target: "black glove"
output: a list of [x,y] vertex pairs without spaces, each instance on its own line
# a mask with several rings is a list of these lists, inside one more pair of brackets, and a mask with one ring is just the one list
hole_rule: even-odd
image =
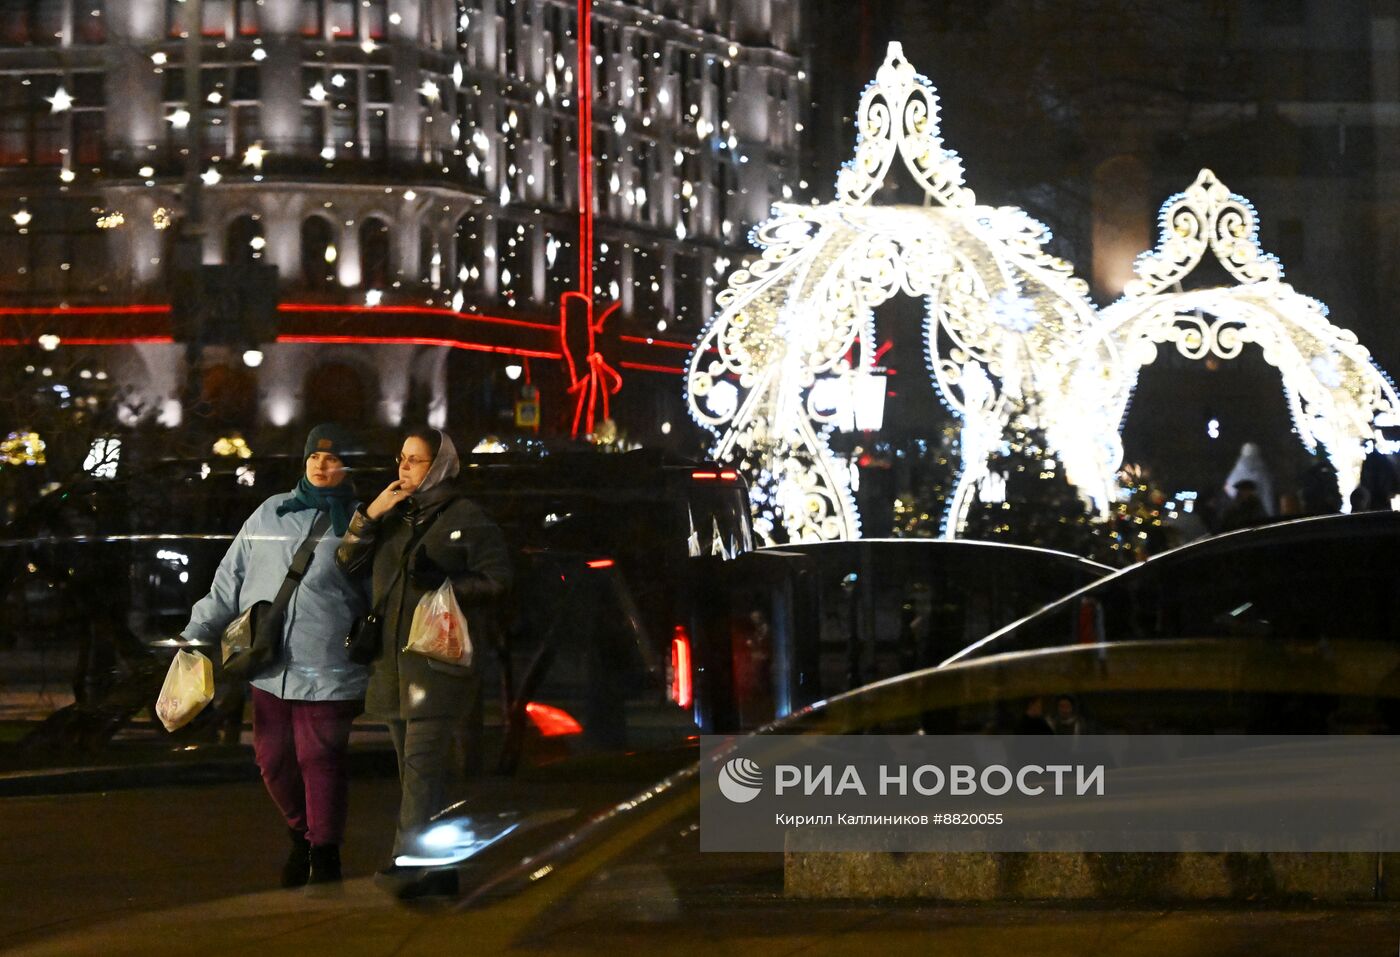
[[423,590],[434,590],[440,587],[447,577],[446,572],[433,560],[425,553],[420,551],[415,554],[408,576],[414,587]]

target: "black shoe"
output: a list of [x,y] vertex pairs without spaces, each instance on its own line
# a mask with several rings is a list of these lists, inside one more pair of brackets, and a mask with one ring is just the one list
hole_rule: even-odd
[[378,889],[396,897],[403,888],[421,877],[424,872],[423,868],[415,866],[402,866],[392,864],[378,870],[373,876],[372,882]]
[[304,832],[288,829],[292,845],[281,872],[281,887],[286,888],[300,887],[306,884],[311,871],[311,847]]
[[405,884],[397,890],[397,896],[400,900],[405,901],[456,898],[459,894],[458,871],[454,868],[429,870],[420,877]]
[[338,845],[311,845],[309,850],[310,864],[310,873],[307,881],[307,885],[338,883],[342,881],[341,863]]

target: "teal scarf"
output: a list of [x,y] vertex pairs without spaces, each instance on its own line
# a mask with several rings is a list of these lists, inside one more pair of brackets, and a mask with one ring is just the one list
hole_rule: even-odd
[[336,536],[343,536],[348,528],[355,506],[355,492],[350,482],[346,480],[337,486],[323,489],[315,487],[304,474],[293,492],[293,497],[276,507],[278,516],[309,509],[330,510],[333,531]]

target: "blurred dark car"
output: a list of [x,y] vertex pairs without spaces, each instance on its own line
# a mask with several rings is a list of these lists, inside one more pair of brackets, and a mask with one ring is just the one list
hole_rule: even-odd
[[1307,518],[1242,530],[1190,543],[1118,572],[1066,596],[960,650],[942,663],[947,664],[999,653],[1064,645],[1169,638],[1244,638],[1297,639],[1319,642],[1341,639],[1400,640],[1400,512],[1387,511]]
[[[580,732],[600,744],[622,745],[630,722],[654,726],[660,735],[693,729],[690,646],[697,594],[696,558],[725,562],[753,548],[745,486],[737,472],[648,451],[617,454],[566,452],[540,456],[464,455],[460,484],[499,523],[516,554],[516,586],[505,610],[511,636],[506,649],[483,649],[482,662],[502,684],[515,744],[527,721],[546,734]],[[109,478],[87,476],[42,498],[0,536],[0,653],[18,643],[45,649],[60,668],[72,668],[77,700],[99,698],[123,671],[123,660],[137,659],[178,635],[240,525],[267,496],[294,487],[302,466],[293,456],[155,462]],[[357,491],[367,500],[397,476],[390,457],[346,457]]]
[[[1321,647],[1309,640],[1247,638],[1143,641],[1004,654],[906,674],[819,702],[753,733],[785,735],[909,734],[922,732],[930,722],[952,733],[1018,734],[1026,701],[1071,696],[1093,723],[1093,732],[1108,734],[1222,734],[1279,731],[1265,719],[1279,701],[1294,701],[1319,719],[1312,733],[1346,734],[1395,733],[1400,727],[1400,645],[1380,640],[1340,640]],[[704,927],[712,944],[733,918],[742,935],[775,921],[800,923],[813,903],[784,896],[795,859],[782,853],[701,853],[698,793],[702,766],[694,764],[628,800],[571,823],[518,819],[519,834],[509,835],[501,821],[475,820],[465,805],[433,824],[438,866],[456,866],[468,908],[452,931],[463,934],[478,926],[513,929],[540,948],[569,938],[584,921],[609,941],[614,928],[645,921],[653,947],[682,941]],[[881,943],[879,921],[865,929],[871,946]],[[763,914],[758,926],[735,916],[752,911]],[[542,848],[522,856],[522,847],[540,847],[543,834],[555,835]]]

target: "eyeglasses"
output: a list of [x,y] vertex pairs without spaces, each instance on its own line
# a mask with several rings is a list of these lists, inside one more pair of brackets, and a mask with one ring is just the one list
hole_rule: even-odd
[[430,465],[433,460],[430,458],[418,458],[404,455],[400,453],[395,456],[396,463],[401,466],[406,465],[412,467],[416,467],[422,465]]

